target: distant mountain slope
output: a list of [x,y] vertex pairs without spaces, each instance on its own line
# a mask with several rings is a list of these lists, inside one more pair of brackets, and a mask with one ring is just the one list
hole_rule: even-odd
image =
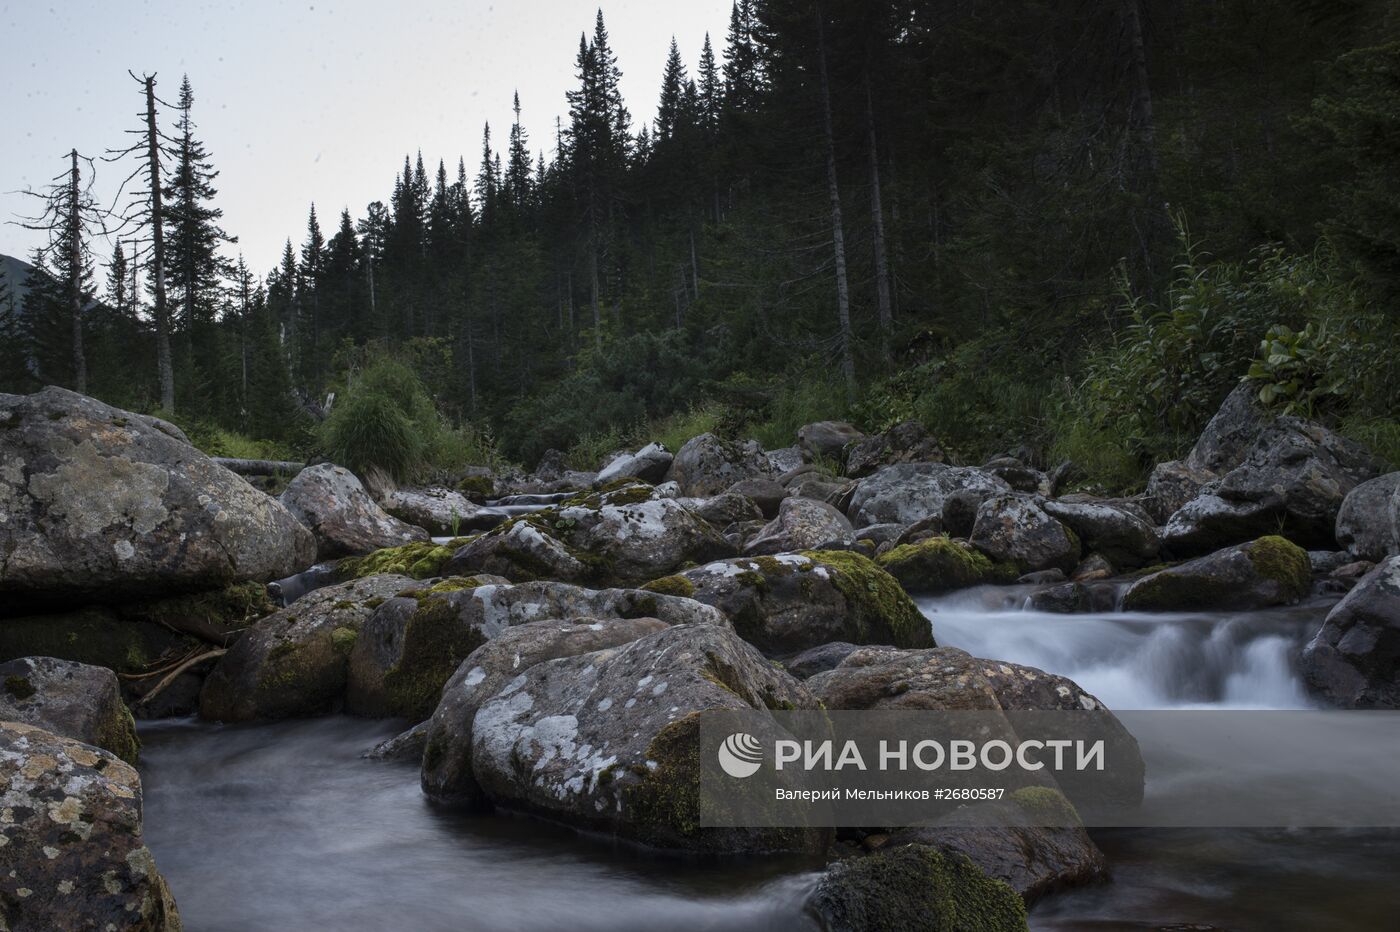
[[32,267],[29,263],[8,255],[0,254],[0,273],[8,284],[14,297],[15,307],[21,310],[26,292],[25,283]]

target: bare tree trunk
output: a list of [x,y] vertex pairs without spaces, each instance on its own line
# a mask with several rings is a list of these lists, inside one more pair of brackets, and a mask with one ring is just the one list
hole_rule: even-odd
[[162,193],[159,151],[159,139],[156,122],[154,76],[144,78],[146,99],[147,151],[151,201],[152,259],[154,282],[154,303],[153,314],[156,332],[158,371],[162,411],[167,414],[175,412],[175,401],[169,313],[166,299]]
[[87,371],[83,343],[82,310],[82,231],[80,211],[80,182],[77,151],[73,148],[70,152],[71,164],[69,180],[69,205],[68,230],[70,307],[75,390],[82,395],[87,393]]
[[835,270],[836,276],[840,347],[842,371],[848,398],[854,398],[855,380],[847,271],[840,195],[837,174],[831,108],[830,88],[824,39],[824,24],[820,8],[818,8],[818,46],[822,101],[822,113],[828,183],[831,202]]
[[882,361],[888,366],[891,361],[892,309],[884,225],[884,215],[881,190],[877,144],[870,79],[867,71],[865,80],[871,196],[872,230],[881,354]]

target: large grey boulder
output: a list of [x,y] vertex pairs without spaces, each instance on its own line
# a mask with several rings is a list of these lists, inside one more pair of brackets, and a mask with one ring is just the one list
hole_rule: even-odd
[[412,526],[423,529],[434,535],[459,535],[463,529],[473,525],[473,519],[482,508],[461,492],[443,488],[434,487],[421,489],[398,489],[391,492],[384,498],[383,509],[392,517]]
[[322,560],[362,554],[411,542],[428,540],[429,534],[423,528],[408,524],[390,515],[380,508],[356,476],[345,468],[327,463],[305,468],[293,478],[278,500],[300,521],[314,533],[317,543],[317,557]]
[[1335,524],[1344,498],[1358,485],[1380,474],[1380,463],[1361,446],[1314,423],[1284,415],[1262,431],[1242,463],[1172,515],[1163,530],[1163,545],[1176,554],[1202,553],[1271,533],[1278,533],[1310,549],[1332,549],[1335,545]]
[[140,778],[133,767],[107,751],[20,722],[0,722],[0,856],[0,928],[22,932],[45,930],[120,930],[124,932],[179,932],[182,926],[174,900],[142,836],[142,790]]
[[1376,566],[1332,609],[1320,630],[1302,653],[1302,669],[1306,680],[1312,689],[1333,703],[1348,708],[1400,709],[1400,556],[1393,556]]
[[516,581],[547,579],[599,585],[637,584],[672,572],[687,562],[700,562],[734,554],[734,549],[712,525],[693,514],[679,500],[657,497],[651,487],[639,484],[573,498],[556,508],[528,515],[488,532],[460,548],[447,563],[444,572],[457,575],[492,573]]
[[1157,464],[1150,473],[1143,496],[1143,503],[1157,525],[1164,524],[1176,512],[1199,495],[1204,487],[1219,478],[1213,472],[1189,466],[1185,461],[1171,461]]
[[472,771],[472,723],[480,707],[528,669],[547,660],[571,657],[625,644],[664,629],[667,624],[655,618],[596,618],[584,616],[533,621],[507,628],[471,653],[442,688],[442,696],[425,728],[421,781],[424,793],[438,802],[474,806],[486,801]]
[[116,603],[128,597],[213,588],[248,579],[265,581],[297,573],[313,563],[316,548],[311,534],[282,506],[191,446],[133,414],[63,389],[50,387],[30,395],[0,395],[0,593],[5,603],[0,615],[23,612],[26,605],[70,605],[82,602]]
[[679,499],[682,505],[716,528],[721,529],[738,522],[755,521],[763,520],[764,514],[756,502],[745,495],[730,491],[708,498],[689,498]]
[[977,467],[956,467],[933,463],[915,463],[887,466],[859,482],[854,491],[847,513],[855,527],[884,523],[913,524],[930,515],[942,515],[946,499],[960,493],[967,493],[981,500],[1001,492],[1010,492],[1010,486],[1001,479]]
[[1400,500],[1400,472],[1392,472],[1359,484],[1346,496],[1338,513],[1335,528],[1337,543],[1357,558],[1378,562],[1387,556],[1400,552],[1400,524],[1397,520],[1396,507]]
[[852,478],[863,478],[885,466],[903,463],[945,463],[946,455],[939,444],[916,420],[906,420],[881,433],[862,439],[849,449],[845,463],[845,474]]
[[1122,608],[1126,611],[1244,610],[1297,603],[1311,592],[1311,564],[1306,551],[1279,536],[1266,536],[1249,543],[1233,546],[1151,574],[1135,581],[1122,597]]
[[422,720],[433,713],[444,685],[468,654],[510,627],[541,619],[655,617],[663,624],[716,624],[727,626],[729,621],[717,609],[682,597],[633,589],[591,590],[560,582],[542,581],[511,585],[497,577],[449,578],[385,601],[364,624],[350,654],[345,708],[354,714]]
[[135,765],[140,745],[132,717],[123,700],[116,675],[110,669],[47,657],[26,657],[0,664],[0,721],[20,722],[106,750]]
[[595,481],[595,486],[602,487],[622,479],[634,478],[653,483],[661,482],[665,477],[673,461],[673,455],[660,443],[650,443],[634,453],[622,455],[607,465],[599,472]]
[[484,794],[493,803],[660,848],[732,854],[786,850],[814,853],[824,851],[831,835],[823,830],[752,828],[703,828],[698,825],[700,767],[696,753],[701,717],[720,710],[818,709],[816,699],[796,680],[777,669],[727,627],[702,625],[671,627],[618,647],[534,664],[480,706],[472,722],[472,770]]
[[748,478],[771,478],[771,467],[763,452],[752,446],[720,439],[710,432],[688,440],[677,453],[665,478],[677,482],[686,496],[707,497],[719,494],[737,482]]
[[1018,493],[1005,493],[987,498],[979,506],[969,543],[996,563],[1014,564],[1024,573],[1056,568],[1067,574],[1076,567],[1081,556],[1081,544],[1078,538],[1059,520],[1047,512],[1044,499]]
[[317,590],[251,626],[224,655],[204,683],[200,697],[200,717],[226,722],[299,717],[329,712],[343,701],[347,682],[349,657],[363,625],[380,605],[398,593],[421,585],[409,577],[397,575],[373,575]]
[[896,581],[867,558],[856,553],[825,551],[734,559],[710,563],[648,584],[648,588],[684,595],[719,609],[729,618],[740,635],[771,656],[787,656],[833,641],[913,647],[933,646],[931,625]]
[[820,459],[833,460],[839,464],[844,462],[844,452],[848,446],[863,439],[865,435],[851,424],[843,421],[822,421],[803,425],[797,432],[798,445],[806,462],[813,462]]
[[1228,395],[1217,412],[1206,425],[1185,461],[1189,467],[1222,476],[1241,464],[1264,429],[1275,419],[1261,408],[1257,398],[1257,386],[1248,382],[1240,382]]
[[852,538],[854,531],[848,519],[840,511],[828,504],[803,498],[788,498],[782,501],[778,515],[761,530],[758,535],[749,541],[744,549],[746,555],[774,554],[815,548],[834,541],[844,541]]
[[1084,551],[1099,553],[1117,567],[1130,568],[1150,564],[1157,559],[1161,545],[1156,528],[1130,509],[1103,502],[1047,500],[1039,505],[1043,511],[1069,528],[1079,537]]

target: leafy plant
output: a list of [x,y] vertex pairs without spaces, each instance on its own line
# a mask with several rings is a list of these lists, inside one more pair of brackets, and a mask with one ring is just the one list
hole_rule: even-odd
[[1260,344],[1258,356],[1251,364],[1246,377],[1258,385],[1258,398],[1263,405],[1273,407],[1282,406],[1283,412],[1311,417],[1323,396],[1337,394],[1337,387],[1328,378],[1327,371],[1332,349],[1326,323],[1309,322],[1302,330],[1296,331],[1282,324],[1271,327]]

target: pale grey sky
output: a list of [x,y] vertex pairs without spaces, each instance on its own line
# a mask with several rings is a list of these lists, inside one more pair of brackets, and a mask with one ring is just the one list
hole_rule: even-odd
[[[553,152],[555,115],[565,115],[580,33],[592,31],[598,0],[524,0],[499,4],[472,0],[274,2],[270,0],[143,0],[0,0],[0,82],[5,98],[4,132],[0,139],[0,220],[31,209],[13,190],[41,186],[65,168],[64,155],[75,145],[84,155],[123,145],[143,103],[126,71],[158,73],[158,92],[173,103],[183,73],[188,73],[195,93],[194,119],[214,159],[225,226],[258,275],[274,266],[286,237],[301,241],[309,204],[314,201],[323,226],[333,228],[343,206],[358,218],[370,200],[387,200],[404,155],[421,149],[430,174],[442,157],[453,175],[460,154],[472,176],[478,167],[483,122],[490,121],[496,147],[506,142],[512,91],[518,87],[532,150]],[[623,73],[622,88],[635,122],[652,119],[670,38],[674,34],[693,76],[706,30],[720,55],[732,0],[603,0],[604,17]],[[0,252],[25,258],[39,235],[8,224],[0,225]],[[98,191],[110,192],[126,173],[118,166],[99,164]],[[98,243],[93,252],[104,263],[111,247]]]

